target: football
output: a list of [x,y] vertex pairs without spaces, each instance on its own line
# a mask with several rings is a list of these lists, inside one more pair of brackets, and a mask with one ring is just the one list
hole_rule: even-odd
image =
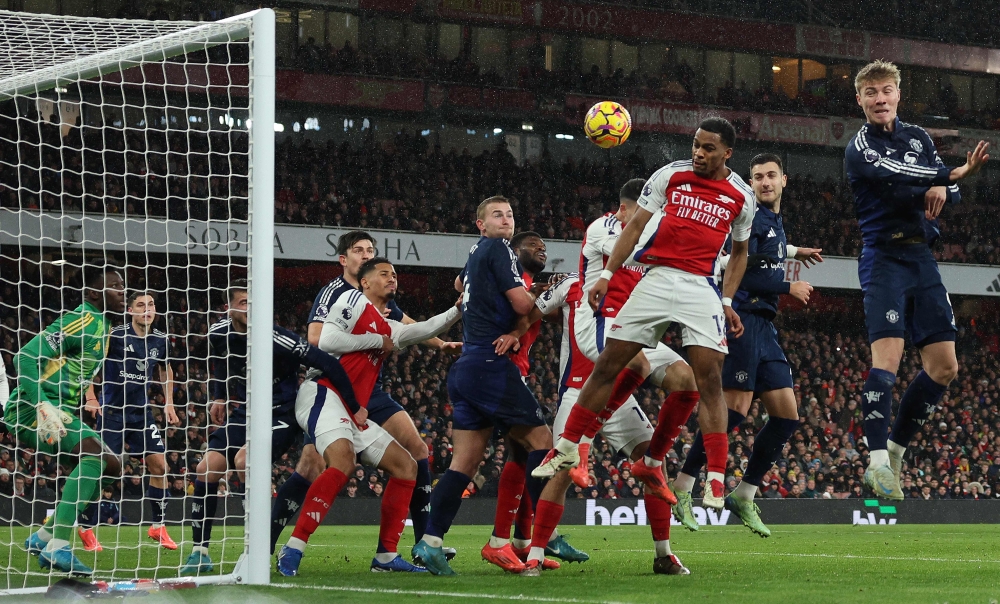
[[623,144],[628,138],[631,132],[631,117],[627,110],[619,103],[612,101],[602,101],[590,108],[584,119],[584,131],[589,140],[601,148],[612,148]]

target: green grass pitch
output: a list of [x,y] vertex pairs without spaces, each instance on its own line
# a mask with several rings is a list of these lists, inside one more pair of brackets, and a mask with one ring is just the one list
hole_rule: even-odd
[[[197,589],[161,593],[142,598],[142,602],[282,603],[327,602],[424,602],[513,601],[563,603],[729,602],[775,602],[801,604],[817,602],[978,602],[986,604],[1000,600],[1000,527],[983,525],[808,526],[777,525],[771,539],[760,539],[741,527],[706,527],[694,534],[674,526],[672,547],[693,573],[689,576],[653,576],[651,542],[648,527],[565,527],[570,542],[591,554],[589,563],[568,565],[534,579],[508,575],[481,560],[479,552],[489,533],[489,527],[455,527],[446,542],[460,551],[453,565],[459,577],[371,574],[368,569],[377,536],[377,527],[321,527],[309,545],[298,578],[285,578],[272,571],[273,588],[204,586]],[[99,535],[106,549],[102,554],[81,556],[86,563],[97,562],[100,574],[106,577],[111,569],[135,569],[160,564],[177,568],[182,554],[139,543],[136,529],[101,527]],[[37,562],[17,548],[7,580],[15,584],[29,563],[37,570]],[[230,528],[231,545],[225,559],[234,561],[242,530]],[[42,602],[42,596],[19,596],[5,601]],[[408,551],[413,536],[408,528],[402,543]],[[224,549],[220,545],[212,549],[212,558],[218,561]],[[23,541],[24,528],[8,534]],[[125,546],[115,552],[116,535]]]

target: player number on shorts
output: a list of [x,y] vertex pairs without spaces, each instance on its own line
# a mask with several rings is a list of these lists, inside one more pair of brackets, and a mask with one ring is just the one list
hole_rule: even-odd
[[718,315],[713,315],[713,319],[714,319],[717,327],[718,333],[720,336],[724,334],[725,318]]
[[158,441],[162,444],[162,439],[157,425],[155,424],[150,425],[151,436],[153,440]]

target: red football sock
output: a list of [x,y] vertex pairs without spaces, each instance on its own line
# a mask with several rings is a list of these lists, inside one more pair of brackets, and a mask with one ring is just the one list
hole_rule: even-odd
[[606,407],[591,424],[584,433],[584,436],[591,439],[595,438],[597,434],[606,422],[609,420],[613,413],[610,409]]
[[515,536],[520,539],[530,539],[532,534],[532,528],[534,516],[533,505],[530,495],[525,484],[515,518],[517,530]]
[[336,468],[328,468],[312,483],[307,492],[295,527],[292,536],[306,542],[318,527],[329,510],[337,495],[348,481],[347,476]]
[[591,423],[584,432],[587,437],[593,438],[605,423],[628,399],[637,388],[646,380],[641,374],[626,367],[620,374],[614,385],[606,407]]
[[382,497],[380,530],[379,534],[378,553],[386,552],[393,553],[397,552],[398,543],[404,530],[406,518],[409,512],[409,506],[413,491],[416,485],[416,480],[404,480],[393,477],[389,479]]
[[499,479],[493,535],[502,539],[509,539],[514,518],[519,508],[519,503],[523,503],[521,497],[525,487],[526,475],[525,465],[512,461],[506,461]]
[[574,404],[565,425],[564,430],[560,436],[575,443],[579,443],[580,439],[584,433],[597,417],[597,413],[586,408],[578,404]]
[[651,529],[653,540],[658,541],[669,540],[671,517],[671,507],[666,501],[647,492],[644,496],[644,500],[646,515]]
[[557,527],[563,514],[564,506],[550,501],[543,500],[539,501],[535,511],[535,517],[531,547],[536,547],[545,548],[550,539],[552,534]]
[[706,467],[708,472],[715,472],[724,474],[726,469],[728,454],[728,435],[724,432],[718,433],[710,433],[702,435],[707,461]]
[[658,422],[646,454],[653,459],[662,461],[667,452],[674,443],[682,428],[687,422],[700,397],[698,391],[677,391],[670,394],[664,401],[659,411]]
[[620,374],[614,385],[606,407],[613,413],[622,406],[629,397],[646,379],[640,374],[626,367]]

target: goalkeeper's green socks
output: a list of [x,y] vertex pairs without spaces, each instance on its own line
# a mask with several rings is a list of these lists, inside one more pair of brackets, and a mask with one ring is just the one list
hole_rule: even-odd
[[102,473],[105,466],[103,459],[85,455],[67,478],[60,500],[57,505],[53,519],[52,534],[54,539],[69,541],[71,539],[73,526],[79,512],[83,511],[96,497],[99,491]]

